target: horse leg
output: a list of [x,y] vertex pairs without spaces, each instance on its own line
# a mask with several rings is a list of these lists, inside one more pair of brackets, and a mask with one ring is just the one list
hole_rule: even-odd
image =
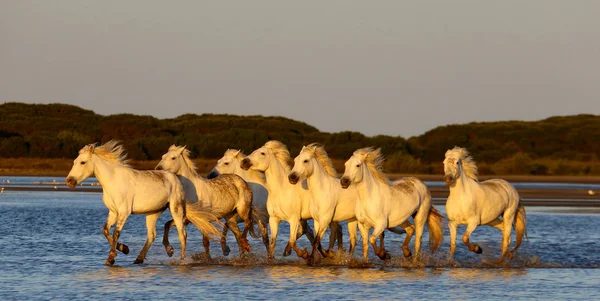
[[147,238],[146,242],[140,253],[134,262],[134,264],[142,264],[146,256],[148,250],[156,237],[156,223],[159,217],[164,211],[146,215]]
[[[289,242],[291,246],[294,250],[298,256],[304,259],[308,259],[309,255],[306,249],[302,250],[296,245],[296,237],[300,220],[297,218],[291,218],[288,222],[290,226],[290,238]],[[314,240],[313,243],[314,245]]]
[[129,214],[124,212],[120,212],[122,213],[117,213],[117,220],[115,228],[113,232],[112,242],[110,252],[109,250],[109,255],[105,263],[106,265],[111,266],[114,264],[116,256],[117,256],[116,250],[118,242],[119,237],[122,230]]
[[350,246],[349,253],[353,256],[354,252],[357,240],[357,228],[358,222],[355,220],[351,221],[349,221],[347,225],[349,234]]
[[456,247],[456,243],[457,231],[458,223],[452,220],[448,220],[448,224],[450,235],[450,245],[449,256],[449,260],[452,262]]
[[[116,213],[109,211],[107,219],[105,224],[102,229],[103,233],[110,245],[112,245],[112,239],[110,235],[110,228],[116,223],[117,217]],[[117,246],[117,250],[118,250],[124,254],[128,254],[129,250],[128,246],[124,244],[118,243]]]
[[[224,256],[228,256],[231,250],[230,249],[226,241],[227,233],[229,230],[229,223],[228,224],[227,221],[223,227],[222,235],[220,239],[220,242],[222,250]],[[209,241],[207,238],[206,240],[209,245]]]
[[470,243],[470,236],[475,229],[477,228],[478,224],[478,222],[474,220],[469,220],[467,226],[467,227],[462,239],[463,243],[467,246],[470,251],[475,253],[480,254],[482,253],[482,249],[476,244],[474,243]]
[[390,258],[389,254],[386,250],[382,248],[378,248],[376,244],[377,239],[384,231],[387,227],[386,228],[385,220],[384,220],[379,222],[379,223],[375,225],[374,230],[369,239],[369,241],[373,248],[375,253],[380,259],[385,260]]
[[368,240],[369,232],[370,226],[369,228],[366,224],[358,222],[358,227],[361,235],[363,252],[363,262],[367,263],[368,261]]
[[237,223],[237,216],[238,215],[234,214],[226,218],[226,222],[229,227],[234,234],[235,237],[239,247],[239,250],[240,256],[245,253],[249,252],[251,248],[246,238],[240,230]]
[[413,219],[414,219],[415,225],[414,224],[416,234],[414,248],[415,246],[415,253],[413,257],[413,264],[416,264],[418,259],[421,246],[423,233],[425,225],[429,211],[427,210],[419,210],[418,212]]
[[404,221],[400,226],[402,229],[402,231],[394,227],[395,228],[389,228],[387,229],[397,234],[401,234],[406,233],[406,236],[404,241],[402,245],[403,254],[405,258],[408,258],[412,256],[409,246],[410,241],[415,231],[415,228],[413,224],[408,221]]
[[310,266],[314,263],[315,259],[315,250],[319,249],[319,246],[321,238],[321,228],[325,228],[318,220],[314,219],[313,218],[313,222],[314,230],[316,234],[315,240],[313,241],[311,251],[309,256],[308,257],[307,262]]
[[185,213],[185,202],[183,198],[179,199],[171,197],[169,201],[169,211],[171,211],[171,216],[175,222],[175,227],[177,227],[177,234],[179,237],[179,243],[181,246],[180,257],[181,261],[185,259],[185,255],[187,244],[187,231],[185,228],[185,220],[186,222]]
[[[169,220],[171,221],[166,222],[164,226],[163,240],[163,244],[167,253],[168,257],[172,257],[174,253],[174,248],[171,246],[168,238],[170,229],[174,223],[174,220]],[[184,227],[185,227],[189,224],[189,220],[185,219],[184,223]]]
[[[313,231],[308,224],[306,220],[302,221],[300,221],[300,225],[301,227],[296,236],[296,240],[300,238],[302,235],[306,235],[311,245],[314,243],[314,235]],[[284,252],[283,256],[286,257],[290,255],[292,250],[292,245],[288,242],[284,250]]]
[[340,239],[338,234],[342,232],[341,231],[339,224],[336,222],[331,222],[329,226],[330,230],[329,241],[328,249],[327,252],[330,253],[334,246],[336,241],[338,241],[338,250],[342,249],[344,244],[340,245]]
[[278,230],[279,224],[281,220],[279,218],[272,216],[269,217],[269,221],[270,235],[271,235],[268,253],[268,258],[270,259],[274,259],[274,254],[278,232]]
[[263,220],[261,217],[259,220],[258,218],[258,225],[262,233],[262,239],[263,243],[265,246],[267,253],[269,252],[269,238],[268,231],[265,224],[266,224],[267,221]]

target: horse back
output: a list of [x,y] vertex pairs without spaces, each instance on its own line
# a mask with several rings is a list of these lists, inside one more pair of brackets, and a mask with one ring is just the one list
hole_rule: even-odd
[[503,207],[498,209],[502,211],[514,207],[515,211],[518,204],[519,198],[518,194],[516,190],[511,184],[506,181],[502,179],[491,179],[480,183],[482,189],[485,195],[483,199],[493,205],[492,207]]
[[209,180],[208,182],[211,188],[212,192],[218,194],[222,197],[228,196],[234,199],[238,199],[240,194],[247,194],[249,191],[251,195],[252,190],[246,181],[241,177],[237,175],[233,174],[222,174],[217,177]]

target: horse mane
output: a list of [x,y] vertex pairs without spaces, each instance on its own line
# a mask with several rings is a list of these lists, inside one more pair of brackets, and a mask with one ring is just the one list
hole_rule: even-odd
[[323,167],[327,174],[333,177],[337,177],[337,173],[332,162],[327,153],[323,145],[316,143],[312,143],[307,146],[303,148],[302,152],[306,152],[313,156],[317,161],[321,167]]
[[365,148],[359,149],[352,154],[364,163],[371,172],[375,178],[384,183],[389,185],[389,180],[383,171],[383,163],[385,159],[382,153],[380,148],[376,149],[372,147]]
[[191,151],[185,148],[187,147],[185,146],[179,146],[173,145],[169,147],[169,152],[173,151],[177,151],[181,152],[182,157],[187,166],[190,171],[194,176],[198,176],[198,174],[196,170],[196,166],[194,162],[190,159]]
[[291,157],[288,149],[286,145],[279,141],[275,140],[267,141],[264,145],[265,148],[269,149],[274,152],[276,158],[282,165],[287,171],[291,170],[293,161]]
[[127,155],[123,146],[119,144],[120,142],[116,140],[111,140],[99,146],[95,146],[95,144],[89,144],[83,147],[79,152],[79,154],[85,153],[87,152],[96,155],[105,160],[110,162],[119,164],[126,167],[130,167],[129,160],[126,159]]
[[448,157],[457,158],[461,161],[462,168],[466,175],[472,179],[478,182],[478,168],[475,161],[470,155],[466,148],[463,148],[456,146],[452,149],[448,150],[445,154],[445,158],[450,158]]

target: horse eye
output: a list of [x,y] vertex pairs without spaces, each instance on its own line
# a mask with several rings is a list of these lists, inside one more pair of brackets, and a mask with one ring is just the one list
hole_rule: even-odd
[[264,156],[266,154],[264,152],[260,152],[262,153],[260,154]]
[[360,164],[357,164],[356,167],[360,167]]
[[307,163],[308,163],[308,160],[305,160],[302,162]]
[[225,162],[227,163],[224,163],[224,165],[229,165],[229,162]]
[[172,157],[172,160],[175,160],[176,158],[177,157]]
[[85,161],[81,161],[80,164],[83,165],[86,163]]

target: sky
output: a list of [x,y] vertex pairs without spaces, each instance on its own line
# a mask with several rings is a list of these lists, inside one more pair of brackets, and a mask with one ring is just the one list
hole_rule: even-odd
[[525,1],[136,1],[39,1],[0,1],[0,102],[67,103],[93,110],[99,114],[132,113],[168,118],[188,113],[223,113],[247,115],[279,115],[306,122],[323,131],[333,132],[351,130],[371,135],[384,134],[408,137],[421,134],[440,125],[478,121],[517,120],[539,120],[550,116],[600,112],[600,1],[529,0]]

